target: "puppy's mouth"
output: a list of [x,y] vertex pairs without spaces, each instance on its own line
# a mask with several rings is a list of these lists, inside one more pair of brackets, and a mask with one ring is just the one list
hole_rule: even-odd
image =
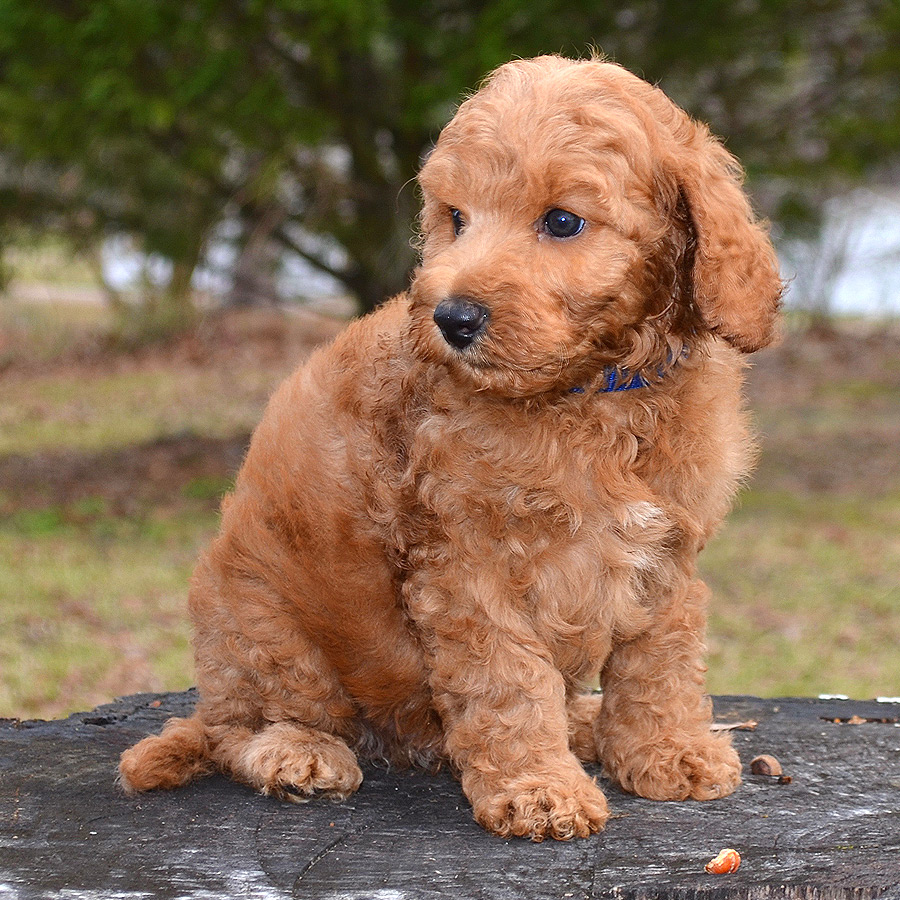
[[494,322],[488,307],[466,295],[452,295],[440,301],[433,312],[433,320],[445,343],[455,351],[454,355],[461,367],[475,377],[475,385],[478,390],[488,390],[512,397],[528,396],[552,389],[559,383],[571,362],[570,350],[562,342],[546,349],[546,354],[536,353],[533,345],[528,353],[523,352],[523,346],[530,343],[521,335],[510,330],[509,323]]
[[471,345],[485,332],[490,316],[489,309],[466,296],[454,296],[441,301],[436,308],[433,315],[434,320],[446,342],[459,351],[463,351]]

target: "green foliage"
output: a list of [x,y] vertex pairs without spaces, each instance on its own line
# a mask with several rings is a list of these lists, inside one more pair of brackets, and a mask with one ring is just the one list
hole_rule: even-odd
[[756,0],[738,4],[713,0],[640,0],[624,5],[562,0],[423,0],[415,5],[392,0],[53,0],[0,0],[0,226],[60,230],[78,247],[90,247],[110,232],[135,235],[144,249],[173,261],[179,272],[166,299],[183,311],[191,273],[223,221],[238,222],[238,252],[264,237],[337,278],[366,308],[404,285],[414,258],[409,242],[418,204],[409,179],[463,92],[476,86],[486,72],[511,57],[550,52],[583,55],[593,46],[661,85],[677,100],[711,124],[746,162],[765,212],[789,224],[811,220],[821,184],[869,172],[900,149],[900,13],[892,0]]

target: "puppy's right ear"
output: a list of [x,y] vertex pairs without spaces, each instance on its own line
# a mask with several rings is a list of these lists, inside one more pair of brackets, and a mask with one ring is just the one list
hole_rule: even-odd
[[683,117],[674,133],[676,144],[669,159],[669,168],[685,201],[696,243],[691,279],[694,301],[708,327],[743,352],[752,352],[769,344],[774,337],[783,289],[776,255],[765,227],[756,220],[742,186],[743,172],[737,160],[711,135],[706,127],[691,120],[680,109],[670,104]]

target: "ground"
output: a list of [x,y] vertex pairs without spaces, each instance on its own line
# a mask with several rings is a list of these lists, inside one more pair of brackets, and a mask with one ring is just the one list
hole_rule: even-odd
[[[181,689],[192,681],[184,603],[191,565],[216,526],[218,501],[239,464],[250,433],[273,387],[318,343],[334,334],[341,323],[315,314],[261,310],[207,316],[193,333],[168,345],[126,351],[105,346],[90,328],[90,316],[72,305],[35,311],[8,310],[0,325],[0,559],[0,613],[6,624],[0,637],[0,715],[49,716],[85,708],[131,691]],[[772,694],[838,692],[863,697],[900,693],[900,366],[900,329],[848,323],[826,328],[789,328],[781,345],[757,355],[747,384],[763,447],[758,473],[725,528],[703,555],[703,570],[714,591],[709,640],[710,686],[714,692]]]

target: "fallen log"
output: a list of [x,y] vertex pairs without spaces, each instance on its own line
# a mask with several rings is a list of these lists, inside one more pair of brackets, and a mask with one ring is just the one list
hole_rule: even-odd
[[[732,797],[714,802],[656,803],[625,794],[601,778],[614,815],[603,834],[566,843],[505,840],[487,834],[474,822],[467,802],[452,775],[367,767],[361,791],[340,805],[321,798],[299,806],[266,798],[218,776],[176,791],[127,797],[114,785],[118,753],[172,716],[189,714],[196,695],[186,694],[136,695],[59,722],[0,720],[0,900],[127,898],[233,898],[335,900],[561,900],[591,898],[717,898],[804,898],[808,900],[899,898],[900,889],[900,703],[724,697],[714,699],[717,722],[738,725],[732,737],[744,763],[744,783]],[[703,867],[723,848],[736,848],[743,861],[734,874],[708,874]],[[750,774],[749,762],[758,755],[774,756],[783,771],[780,777]]]

